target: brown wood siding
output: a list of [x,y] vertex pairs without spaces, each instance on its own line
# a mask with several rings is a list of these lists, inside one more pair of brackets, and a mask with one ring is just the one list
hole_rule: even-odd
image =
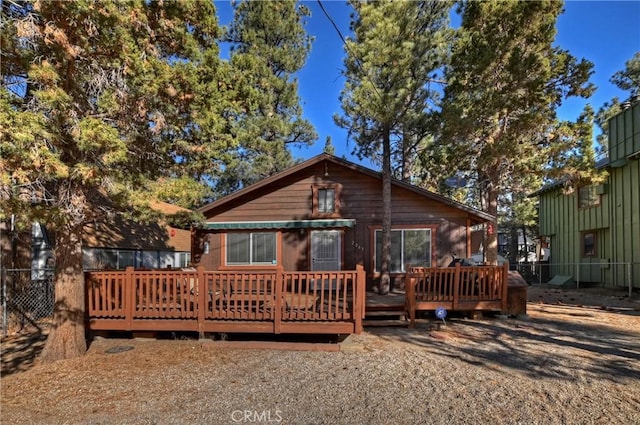
[[307,252],[309,233],[307,229],[293,229],[282,232],[282,265],[285,271],[305,271],[309,269]]
[[[202,266],[207,270],[219,270],[221,263],[221,255],[222,257],[221,248],[221,233],[199,233],[194,242],[193,247],[192,257],[194,264]],[[204,253],[203,251],[205,242],[209,242],[209,253]]]
[[[381,224],[383,212],[381,186],[381,180],[367,174],[329,162],[325,169],[325,163],[321,162],[310,166],[267,186],[238,197],[218,208],[214,207],[204,213],[210,222],[223,222],[303,220],[313,219],[313,187],[319,185],[341,185],[339,204],[340,219],[356,219],[355,227],[343,229],[342,240],[343,269],[352,269],[360,262],[369,273],[373,269],[371,229]],[[434,266],[445,266],[449,264],[452,252],[459,256],[466,256],[467,234],[466,227],[469,214],[465,211],[432,199],[400,186],[392,186],[392,225],[397,228],[405,226],[429,226],[435,230],[433,251]],[[308,270],[309,229],[283,231],[282,262],[285,270]],[[203,261],[201,264],[208,268],[215,263]],[[210,249],[215,252],[213,241]]]

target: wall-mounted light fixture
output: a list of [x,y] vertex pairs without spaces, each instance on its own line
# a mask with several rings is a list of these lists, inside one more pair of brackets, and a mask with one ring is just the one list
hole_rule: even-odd
[[325,161],[325,168],[324,177],[329,177],[328,166],[328,165]]

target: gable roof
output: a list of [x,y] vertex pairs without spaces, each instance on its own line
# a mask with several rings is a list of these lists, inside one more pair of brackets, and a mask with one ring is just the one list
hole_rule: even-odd
[[[560,188],[566,184],[569,180],[568,176],[543,185],[540,189],[529,194],[527,197],[531,198],[539,196],[547,192]],[[599,159],[595,162],[595,169],[599,169],[608,168],[611,166],[609,159],[610,158],[606,156]]]
[[[224,205],[283,179],[307,168],[326,161],[352,170],[380,180],[382,179],[382,173],[374,171],[368,168],[326,153],[323,153],[310,159],[295,165],[286,170],[266,178],[260,181],[199,208],[197,211],[204,214],[208,211],[219,208],[224,207]],[[468,206],[443,196],[427,190],[396,179],[392,179],[392,185],[406,189],[431,200],[442,203],[460,210],[464,211],[480,222],[490,221],[496,219],[492,215]]]
[[[85,247],[94,248],[111,248],[141,250],[160,250],[189,252],[191,248],[191,233],[189,229],[183,229],[172,227],[162,219],[146,222],[139,222],[123,218],[123,216],[118,214],[107,219],[99,220],[86,224],[83,229],[83,243]],[[164,202],[151,200],[149,204],[150,208],[165,215],[171,215],[183,212],[187,212],[191,210]]]

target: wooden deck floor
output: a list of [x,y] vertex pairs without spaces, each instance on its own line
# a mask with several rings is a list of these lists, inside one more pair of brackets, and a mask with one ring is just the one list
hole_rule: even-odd
[[366,311],[387,310],[394,310],[403,309],[405,305],[405,292],[394,292],[387,295],[380,295],[374,292],[366,292],[366,300],[365,298]]

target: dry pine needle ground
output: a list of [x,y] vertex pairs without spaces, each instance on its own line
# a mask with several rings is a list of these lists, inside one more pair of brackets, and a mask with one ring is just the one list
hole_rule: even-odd
[[[49,365],[31,366],[11,348],[11,337],[3,342],[3,376],[1,380],[2,423],[31,424],[217,424],[232,423],[353,424],[478,423],[509,424],[640,424],[640,303],[622,297],[532,286],[529,293],[528,319],[452,319],[438,331],[430,321],[422,321],[416,329],[392,328],[367,329],[363,335],[349,337],[349,351],[321,352],[228,349],[198,340],[144,340],[101,339],[93,341],[86,356]],[[36,339],[23,343],[22,353],[42,342]],[[113,347],[134,347],[127,351],[108,353]]]

